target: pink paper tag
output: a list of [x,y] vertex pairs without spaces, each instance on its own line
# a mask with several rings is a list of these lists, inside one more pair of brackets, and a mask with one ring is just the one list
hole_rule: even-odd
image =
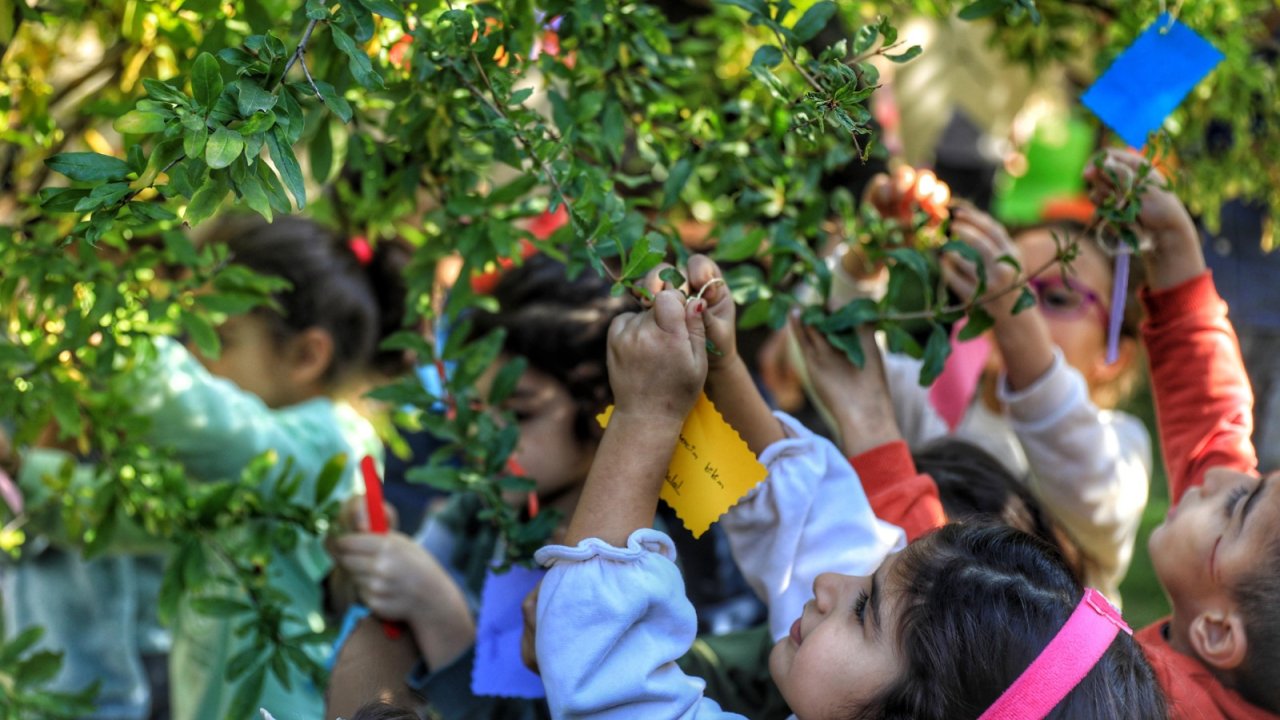
[[952,327],[951,342],[952,350],[941,373],[928,392],[929,402],[947,424],[949,430],[954,431],[963,418],[975,394],[991,350],[990,340],[985,334],[967,341],[958,341],[958,334],[965,324],[963,320]]
[[22,514],[24,507],[24,501],[23,496],[20,490],[7,473],[2,469],[0,469],[0,498],[3,499],[15,516]]

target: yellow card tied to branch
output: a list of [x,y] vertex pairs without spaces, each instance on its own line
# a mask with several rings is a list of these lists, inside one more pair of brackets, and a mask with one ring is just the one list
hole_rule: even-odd
[[[700,537],[715,522],[767,475],[767,470],[758,460],[735,429],[726,422],[710,400],[702,393],[685,421],[672,460],[667,470],[660,497],[671,506],[695,538]],[[612,405],[596,418],[602,427],[607,427],[613,411]]]

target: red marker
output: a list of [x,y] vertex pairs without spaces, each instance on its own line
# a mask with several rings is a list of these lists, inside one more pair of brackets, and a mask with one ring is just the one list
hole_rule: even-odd
[[[361,462],[366,491],[365,496],[370,532],[378,534],[385,534],[389,529],[384,506],[381,481],[378,476],[374,459],[370,456],[365,456]],[[384,631],[388,638],[393,640],[399,638],[402,630],[398,624],[390,621],[382,621]]]

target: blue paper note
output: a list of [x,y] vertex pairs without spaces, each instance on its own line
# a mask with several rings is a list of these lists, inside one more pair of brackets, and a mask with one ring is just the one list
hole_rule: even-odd
[[1145,144],[1149,133],[1160,128],[1166,117],[1175,109],[1198,82],[1223,60],[1224,54],[1190,28],[1166,14],[1162,15],[1135,40],[1084,95],[1081,101],[1132,147],[1139,148]]
[[472,693],[482,695],[527,698],[543,698],[545,693],[540,677],[526,668],[521,659],[521,640],[523,632],[522,602],[544,576],[545,570],[514,567],[505,573],[496,574],[491,570],[487,575],[480,605],[472,680]]

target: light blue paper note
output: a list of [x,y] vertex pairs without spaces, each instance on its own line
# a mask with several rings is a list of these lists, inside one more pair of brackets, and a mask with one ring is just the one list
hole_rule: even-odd
[[1149,133],[1160,128],[1166,118],[1195,86],[1202,79],[1225,58],[1221,52],[1189,27],[1173,19],[1167,13],[1162,15],[1135,40],[1082,97],[1082,102],[1132,147],[1139,148],[1146,144]]
[[472,692],[477,695],[529,698],[545,698],[545,691],[539,676],[527,669],[521,659],[521,640],[523,628],[522,602],[545,574],[545,570],[526,568],[517,566],[502,574],[488,573],[482,595],[477,626],[477,636],[472,678]]

